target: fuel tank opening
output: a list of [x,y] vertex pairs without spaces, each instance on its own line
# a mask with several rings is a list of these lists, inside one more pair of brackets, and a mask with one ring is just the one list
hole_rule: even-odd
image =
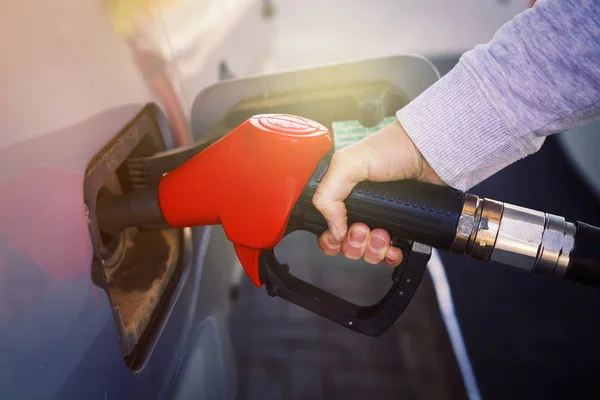
[[156,108],[151,105],[146,107],[103,149],[91,161],[86,172],[84,184],[84,194],[88,223],[94,254],[91,267],[92,281],[107,293],[109,299],[125,361],[130,369],[135,370],[140,367],[148,354],[156,332],[164,320],[171,296],[178,283],[182,268],[185,231],[161,226],[133,227],[121,227],[116,224],[99,223],[104,219],[99,213],[99,204],[110,204],[112,199],[122,198],[124,194],[133,194],[152,189],[145,188],[143,179],[138,180],[132,179],[128,166],[127,160],[131,158],[150,156],[165,149],[157,118]]

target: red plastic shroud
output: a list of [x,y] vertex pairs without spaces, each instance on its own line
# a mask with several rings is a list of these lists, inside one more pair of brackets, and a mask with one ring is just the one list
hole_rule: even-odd
[[281,114],[265,114],[252,117],[225,136],[162,178],[159,185],[159,203],[166,221],[173,227],[181,227],[222,224],[228,238],[233,242],[238,258],[251,280],[258,286],[262,285],[259,275],[259,255],[262,250],[274,248],[283,238],[291,211],[322,157],[332,149],[332,137],[327,128],[316,122],[296,116]]

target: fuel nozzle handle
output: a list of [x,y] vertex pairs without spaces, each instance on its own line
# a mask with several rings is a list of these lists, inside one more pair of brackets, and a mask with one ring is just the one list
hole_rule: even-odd
[[[464,193],[449,187],[434,185],[412,180],[391,182],[375,182],[365,181],[356,185],[345,201],[349,224],[360,222],[364,223],[372,229],[381,228],[389,232],[393,241],[405,239],[422,243],[447,251],[452,245],[464,202]],[[330,157],[326,157],[322,160],[303,191],[291,214],[289,229],[304,229],[319,235],[327,229],[326,221],[320,212],[313,207],[312,198],[329,166]]]
[[[450,188],[421,182],[408,180],[392,182],[362,182],[357,184],[345,202],[348,213],[348,223],[361,222],[367,224],[371,229],[380,228],[388,230],[395,245],[405,239],[416,241],[439,249],[461,254],[468,254],[473,258],[509,265],[531,273],[568,279],[600,287],[600,229],[580,222],[570,223],[562,217],[480,197]],[[289,229],[303,229],[319,234],[327,229],[326,220],[312,205],[312,198],[329,165],[329,157],[322,160],[306,186],[291,214]]]

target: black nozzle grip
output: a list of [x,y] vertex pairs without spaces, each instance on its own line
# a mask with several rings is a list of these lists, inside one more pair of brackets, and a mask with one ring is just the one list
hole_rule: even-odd
[[[454,241],[459,218],[461,214],[464,201],[464,193],[451,188],[412,180],[389,182],[362,182],[356,185],[345,202],[348,213],[348,223],[363,222],[372,229],[381,228],[389,232],[392,238],[401,238],[422,243],[447,251]],[[307,230],[319,235],[327,229],[326,221],[320,212],[316,210],[312,204],[313,196],[328,168],[330,157],[322,159],[302,193],[292,212],[288,230]]]
[[580,222],[576,222],[576,231],[574,245],[567,270],[564,278],[592,286],[600,287],[600,228]]

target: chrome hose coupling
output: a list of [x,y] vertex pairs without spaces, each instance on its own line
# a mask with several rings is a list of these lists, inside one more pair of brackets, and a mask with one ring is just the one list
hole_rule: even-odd
[[574,245],[576,229],[574,224],[567,221],[562,217],[480,197],[470,194],[465,194],[465,200],[451,249],[453,253],[468,254],[474,258],[506,264],[530,272],[549,276],[564,277]]

